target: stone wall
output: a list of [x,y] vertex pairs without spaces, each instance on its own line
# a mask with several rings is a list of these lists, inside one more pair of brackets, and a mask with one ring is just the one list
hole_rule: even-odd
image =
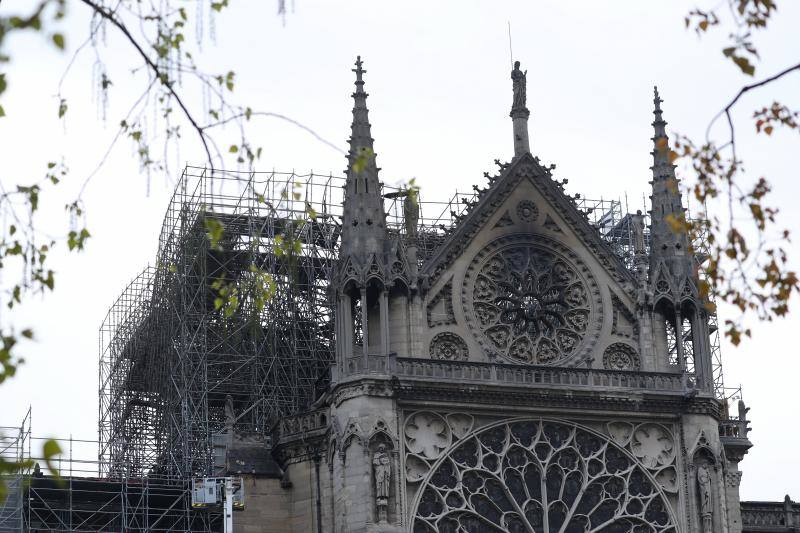
[[234,512],[234,533],[283,533],[291,531],[289,509],[290,511],[290,492],[282,487],[279,479],[259,477],[246,475],[242,476],[245,493],[245,510]]

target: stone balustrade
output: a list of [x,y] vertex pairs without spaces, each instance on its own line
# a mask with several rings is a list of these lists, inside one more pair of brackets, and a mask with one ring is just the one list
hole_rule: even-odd
[[747,420],[741,420],[736,417],[732,417],[719,421],[719,433],[720,437],[737,438],[746,438],[750,430]]
[[742,527],[744,533],[769,532],[781,532],[800,531],[800,504],[792,502],[787,495],[783,502],[741,502]]
[[419,358],[399,358],[393,355],[385,356],[371,355],[366,359],[362,356],[353,357],[346,360],[342,377],[334,368],[333,377],[334,381],[346,376],[373,374],[391,375],[403,379],[433,380],[539,386],[565,386],[576,388],[638,389],[651,391],[684,393],[692,388],[692,376],[687,374],[606,370],[601,369],[558,367],[436,360]]
[[325,409],[304,412],[295,415],[282,418],[278,424],[278,433],[280,439],[298,434],[304,434],[316,430],[326,430],[328,426],[328,411],[326,407]]
[[636,389],[683,392],[687,387],[687,377],[678,374],[619,371],[579,368],[532,366],[490,363],[440,361],[409,358],[396,358],[394,374],[401,378],[419,378],[467,381],[493,382],[518,385],[549,385],[577,387]]

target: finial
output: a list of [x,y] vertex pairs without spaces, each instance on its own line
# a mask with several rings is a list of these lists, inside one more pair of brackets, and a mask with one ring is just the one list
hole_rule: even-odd
[[660,104],[664,101],[660,98],[657,86],[654,86],[654,96],[655,112],[660,112],[662,111],[660,105]]
[[360,54],[355,62],[356,68],[351,70],[356,73],[356,79],[357,77],[356,85],[363,84],[363,74],[368,72],[362,68],[363,63],[361,60]]

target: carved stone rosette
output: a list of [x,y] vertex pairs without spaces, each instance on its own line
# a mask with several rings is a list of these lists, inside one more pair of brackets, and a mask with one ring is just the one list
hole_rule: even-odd
[[516,210],[517,216],[524,222],[532,222],[536,220],[539,212],[537,207],[533,201],[527,200],[523,200],[518,203]]
[[625,343],[613,343],[605,349],[603,356],[603,362],[604,368],[614,370],[623,370],[634,371],[640,369],[640,360],[637,351],[631,346]]
[[468,359],[469,352],[467,344],[461,337],[454,333],[444,332],[434,336],[430,345],[430,355],[433,359],[457,361],[464,361]]

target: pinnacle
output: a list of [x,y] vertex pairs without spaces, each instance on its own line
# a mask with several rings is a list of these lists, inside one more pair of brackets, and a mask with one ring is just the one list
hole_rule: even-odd
[[657,86],[654,86],[654,98],[655,112],[658,113],[662,111],[660,105],[663,101],[660,97],[659,94]]

